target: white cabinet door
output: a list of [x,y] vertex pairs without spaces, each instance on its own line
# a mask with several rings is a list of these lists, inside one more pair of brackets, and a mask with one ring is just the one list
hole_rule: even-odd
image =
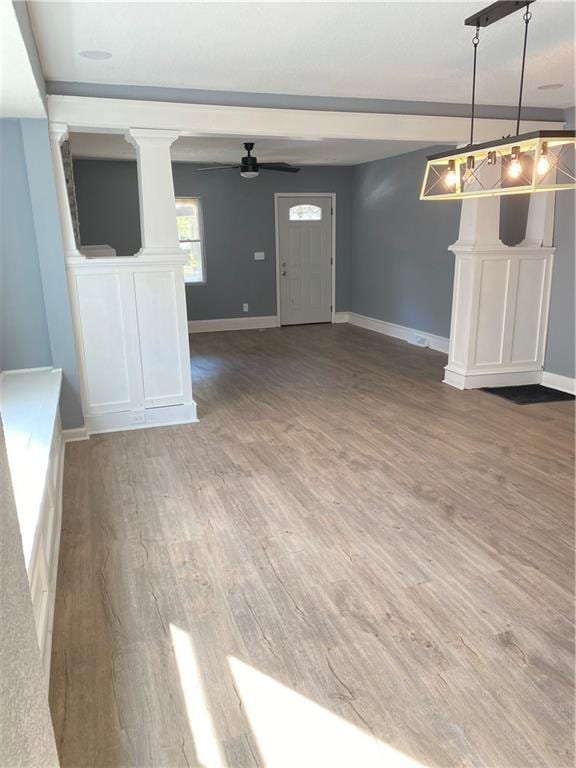
[[282,197],[278,197],[278,230],[280,301],[280,317],[281,325],[331,322],[332,313],[332,197]]

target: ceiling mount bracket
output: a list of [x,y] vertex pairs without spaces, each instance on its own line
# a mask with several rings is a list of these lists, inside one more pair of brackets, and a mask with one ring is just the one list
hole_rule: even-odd
[[476,27],[486,27],[498,21],[519,10],[524,9],[536,0],[499,0],[479,11],[465,20],[465,25]]

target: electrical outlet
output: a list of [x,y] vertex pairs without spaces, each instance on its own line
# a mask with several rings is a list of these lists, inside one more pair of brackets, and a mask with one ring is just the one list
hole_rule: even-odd
[[249,311],[249,305],[248,303],[244,303],[243,306],[243,312],[245,313]]
[[254,252],[254,260],[265,260],[265,253],[263,252]]
[[145,424],[145,413],[141,413],[135,412],[131,415],[131,423],[135,425],[138,424]]

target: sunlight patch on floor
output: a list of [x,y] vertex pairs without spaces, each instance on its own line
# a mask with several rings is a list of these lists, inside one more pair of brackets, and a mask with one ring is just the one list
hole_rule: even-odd
[[185,702],[191,733],[199,763],[205,768],[222,768],[226,763],[220,749],[196,657],[191,639],[188,633],[175,625],[170,623],[170,629],[173,647],[178,668],[182,691]]
[[395,750],[373,736],[236,658],[228,656],[228,661],[266,768],[318,768],[323,765],[332,768],[350,768],[354,766],[365,768],[422,768],[421,764]]

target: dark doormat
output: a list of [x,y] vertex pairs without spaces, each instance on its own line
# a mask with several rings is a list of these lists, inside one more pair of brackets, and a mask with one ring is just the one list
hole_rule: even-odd
[[551,402],[575,400],[574,395],[540,385],[532,385],[511,386],[503,387],[483,388],[484,391],[511,401],[516,404],[521,405]]

